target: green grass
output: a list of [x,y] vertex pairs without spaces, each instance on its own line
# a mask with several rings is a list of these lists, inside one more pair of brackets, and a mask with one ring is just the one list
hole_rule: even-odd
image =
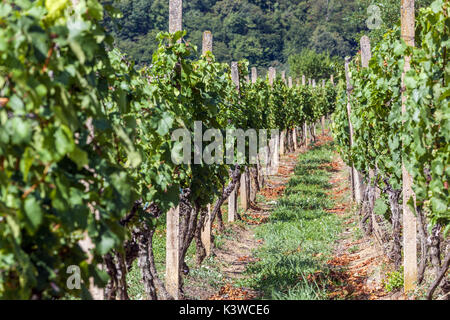
[[[282,198],[278,199],[268,223],[256,227],[256,236],[264,240],[264,244],[256,251],[256,256],[260,261],[250,264],[246,272],[246,277],[236,281],[233,285],[251,287],[263,293],[263,299],[286,299],[290,300],[307,299],[325,299],[325,289],[313,282],[307,280],[308,275],[320,270],[327,272],[326,261],[330,258],[334,244],[340,233],[342,220],[335,215],[327,213],[324,209],[331,207],[333,203],[325,194],[331,186],[329,183],[330,173],[317,167],[331,161],[332,151],[332,145],[324,145],[299,156],[298,164]],[[201,279],[204,283],[219,288],[225,280],[220,272],[219,262],[213,257],[206,259],[201,267],[196,267],[194,263],[195,245],[191,245],[187,254],[186,261],[190,268],[190,275],[185,279],[186,285],[195,279]],[[165,245],[164,220],[158,227],[153,242],[156,266],[160,277],[164,279]],[[139,269],[135,260],[132,270],[127,276],[129,287],[129,294],[131,299],[140,299],[144,297],[144,290]],[[227,228],[225,233],[215,235],[215,247],[222,248],[225,240],[236,238],[231,228]],[[226,210],[223,215],[224,221],[228,221]],[[258,194],[259,200],[265,201],[262,196]]]
[[278,202],[271,215],[268,223],[257,227],[256,236],[264,240],[264,244],[255,253],[260,260],[250,265],[246,271],[248,276],[240,283],[251,287],[263,293],[262,299],[312,300],[326,298],[326,293],[324,288],[318,284],[307,280],[309,275],[319,271],[327,272],[326,262],[331,256],[334,244],[338,238],[342,227],[342,219],[331,213],[327,213],[325,209],[331,207],[333,203],[326,195],[327,189],[332,188],[329,183],[330,173],[323,169],[319,169],[320,165],[331,161],[332,155],[332,145],[328,144],[320,147],[313,147],[311,151],[300,155],[293,176],[290,180],[284,195]]
[[[183,278],[187,286],[189,282],[199,278],[210,285],[220,288],[223,283],[223,277],[220,273],[218,263],[211,257],[206,259],[201,266],[197,266],[195,262],[195,252],[196,250],[195,241],[193,241],[188,249],[185,260],[190,270],[189,276]],[[164,281],[165,276],[166,240],[165,228],[166,224],[164,216],[159,223],[153,238],[153,247],[156,266],[159,278]],[[146,297],[142,280],[141,272],[137,264],[137,260],[135,260],[131,269],[127,274],[128,292],[130,299],[135,300],[145,299]],[[234,239],[233,229],[227,228],[222,234],[215,234],[214,245],[218,248],[222,248],[226,239]],[[224,218],[225,222],[227,218],[226,212]]]

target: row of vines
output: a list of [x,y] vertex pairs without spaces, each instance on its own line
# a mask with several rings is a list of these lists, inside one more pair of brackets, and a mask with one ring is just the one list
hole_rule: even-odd
[[[127,299],[126,274],[134,260],[138,259],[148,299],[171,299],[156,271],[152,246],[152,237],[156,227],[165,222],[165,214],[175,206],[180,206],[180,247],[182,260],[191,241],[197,240],[207,205],[215,202],[213,218],[220,213],[220,207],[234,188],[246,165],[206,164],[193,165],[172,163],[171,154],[179,142],[171,140],[171,131],[184,127],[194,134],[194,121],[201,121],[203,132],[211,128],[272,129],[289,130],[315,121],[334,110],[335,88],[330,82],[324,87],[295,86],[290,89],[280,77],[271,86],[267,79],[258,79],[254,84],[244,81],[248,67],[245,61],[239,63],[240,91],[232,81],[229,65],[217,63],[211,53],[199,57],[195,47],[183,39],[184,32],[159,34],[160,45],[154,53],[152,64],[140,70],[113,46],[113,40],[101,26],[104,9],[97,0],[61,1],[12,1],[0,1],[0,299],[42,299],[75,297],[90,298],[89,279],[104,290],[107,299]],[[67,288],[67,268],[72,265],[80,267],[83,282],[80,291]],[[93,244],[88,253],[79,244],[87,239]],[[114,16],[114,10],[106,8]]]
[[[449,104],[450,88],[449,84],[450,68],[449,61],[450,9],[448,1],[435,1],[429,8],[421,9],[416,18],[415,37],[416,47],[410,47],[401,39],[400,26],[388,32],[372,51],[372,57],[367,68],[361,68],[361,55],[357,55],[350,63],[350,82],[348,88],[342,80],[339,85],[336,110],[333,116],[333,132],[343,158],[349,166],[353,165],[362,175],[366,184],[365,201],[361,210],[363,228],[367,233],[378,232],[388,254],[394,262],[397,270],[401,270],[402,252],[402,197],[402,161],[412,177],[415,197],[408,201],[417,219],[419,251],[417,284],[425,284],[424,279],[429,279],[427,295],[430,299],[439,284],[444,296],[450,291],[450,280],[444,278],[449,266],[450,244],[448,236],[450,229],[450,200],[448,187],[450,174],[450,109]],[[402,75],[406,56],[411,56],[411,70],[407,72],[404,78],[406,102],[406,114],[402,114]],[[354,144],[350,148],[349,125],[347,115],[347,101],[351,106],[351,121],[354,131]],[[381,196],[375,200],[377,192]]]

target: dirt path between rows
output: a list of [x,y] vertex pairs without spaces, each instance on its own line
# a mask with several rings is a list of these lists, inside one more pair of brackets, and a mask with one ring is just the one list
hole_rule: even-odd
[[[329,212],[340,216],[344,222],[344,229],[339,241],[335,245],[334,257],[327,262],[332,270],[327,280],[329,291],[329,299],[354,299],[358,300],[389,299],[403,299],[401,294],[387,294],[383,288],[383,274],[389,263],[371,237],[363,237],[359,229],[353,206],[347,168],[336,151],[333,160],[329,169],[332,174],[329,181],[334,186],[330,189],[329,196],[333,198],[335,205]],[[226,228],[231,228],[232,237],[224,239],[224,243],[218,248],[213,249],[214,260],[219,264],[219,269],[225,284],[218,290],[212,286],[204,283],[195,283],[186,287],[187,296],[197,299],[230,300],[247,300],[260,298],[260,293],[244,287],[235,286],[235,282],[245,277],[244,273],[248,264],[256,260],[252,253],[263,243],[254,237],[255,225],[265,222],[278,198],[282,196],[286,185],[293,174],[299,154],[306,151],[303,146],[295,152],[280,157],[280,166],[277,174],[269,177],[263,190],[259,192],[256,203],[252,203],[251,208],[241,222],[230,224],[226,223]],[[318,145],[331,141],[330,135],[320,135]]]
[[331,177],[330,182],[333,186],[329,194],[335,202],[335,207],[327,211],[340,216],[344,219],[344,229],[339,241],[335,244],[334,257],[327,262],[331,269],[330,280],[339,284],[329,286],[329,299],[336,299],[365,300],[381,300],[404,299],[404,296],[400,292],[394,293],[389,293],[384,290],[383,280],[385,279],[385,273],[392,269],[392,264],[384,254],[382,249],[372,236],[364,236],[359,227],[358,217],[355,213],[356,209],[353,204],[349,178],[349,170],[339,156],[335,151],[332,166],[334,172]]
[[261,294],[249,288],[232,286],[235,281],[245,277],[244,271],[246,270],[248,264],[255,261],[253,254],[254,250],[262,244],[262,240],[255,239],[254,231],[256,226],[266,221],[278,199],[282,196],[287,184],[292,176],[297,160],[299,154],[306,151],[304,147],[301,147],[294,152],[280,156],[280,163],[278,173],[270,176],[266,179],[264,188],[259,191],[256,202],[251,204],[251,208],[246,213],[243,217],[243,223],[227,225],[227,228],[232,228],[233,239],[226,239],[224,245],[219,249],[213,250],[217,260],[221,262],[222,266],[221,271],[229,281],[226,285],[222,286],[220,290],[206,298],[217,300],[227,299],[238,300],[245,300],[258,298]]

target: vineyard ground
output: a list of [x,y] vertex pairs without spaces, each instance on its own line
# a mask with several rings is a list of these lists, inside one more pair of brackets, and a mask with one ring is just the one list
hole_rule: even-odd
[[[184,287],[186,298],[191,299],[239,300],[264,299],[403,299],[401,292],[387,293],[383,285],[387,273],[392,267],[372,238],[363,236],[352,204],[347,169],[334,148],[333,143],[328,135],[321,135],[316,145],[311,145],[307,152],[303,147],[296,152],[281,157],[278,174],[270,177],[264,189],[260,191],[255,202],[245,214],[240,213],[242,220],[231,224],[227,223],[227,205],[222,206],[226,230],[218,234],[217,225],[213,224],[214,247],[212,256],[206,259],[201,266],[195,266],[195,245],[188,249],[187,262],[190,269]],[[165,231],[163,222],[154,236],[155,258],[160,276],[164,277],[165,241]],[[136,265],[128,275],[129,291],[131,299],[141,299],[144,295],[139,270]]]

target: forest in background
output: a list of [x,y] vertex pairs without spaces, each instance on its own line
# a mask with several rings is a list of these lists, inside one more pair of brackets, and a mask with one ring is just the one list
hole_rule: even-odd
[[[301,63],[324,61],[321,56],[311,59],[311,51],[331,57],[335,61],[343,61],[342,57],[354,55],[359,47],[359,39],[364,33],[370,36],[373,44],[381,39],[382,35],[400,19],[400,0],[282,0],[278,1],[264,0],[190,0],[183,2],[183,28],[187,30],[187,39],[200,49],[203,30],[211,30],[214,37],[213,51],[218,61],[227,62],[246,59],[262,73],[270,66],[290,70],[293,76],[298,77],[305,68],[300,66]],[[109,32],[113,34],[116,40],[115,45],[128,55],[140,65],[151,64],[152,55],[158,44],[156,36],[159,32],[168,30],[168,0],[102,0],[103,4],[112,6],[120,11],[122,16],[114,21],[108,16],[104,21]],[[378,5],[381,12],[381,26],[374,31],[367,28],[366,21],[371,14],[366,11],[370,4]],[[317,70],[317,74],[311,74],[312,78],[328,73],[316,65],[305,70]],[[432,0],[416,0],[416,8],[429,4]],[[307,54],[300,55],[304,49],[308,49]],[[330,67],[324,64],[325,69]]]

